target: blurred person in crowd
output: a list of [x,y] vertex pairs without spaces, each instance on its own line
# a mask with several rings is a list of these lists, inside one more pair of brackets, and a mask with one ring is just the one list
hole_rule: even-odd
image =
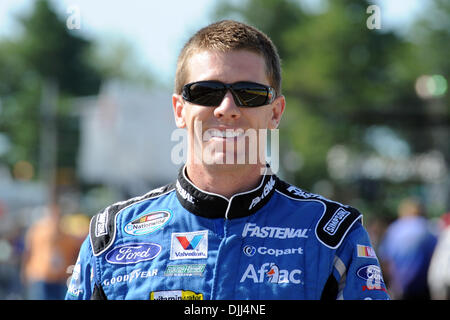
[[437,240],[429,222],[425,216],[425,211],[423,206],[417,199],[411,198],[407,198],[400,203],[398,209],[398,218],[388,227],[379,247],[379,252],[389,289],[393,298],[401,300],[426,300],[430,299],[429,289],[427,282],[427,274],[430,262]]
[[30,227],[26,235],[24,255],[22,265],[22,280],[27,289],[27,298],[33,300],[58,300],[63,299],[67,288],[66,282],[70,274],[68,274],[68,267],[75,264],[76,260],[76,256],[82,242],[80,238],[67,233],[61,226],[62,219],[59,204],[54,200],[48,207],[44,216]]
[[439,222],[439,232],[438,241],[432,257],[428,273],[428,283],[429,285],[431,298],[435,300],[450,300],[450,212],[442,216]]

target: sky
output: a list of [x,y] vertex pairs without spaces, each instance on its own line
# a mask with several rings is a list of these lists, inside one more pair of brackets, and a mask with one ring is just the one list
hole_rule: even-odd
[[[61,16],[69,17],[72,12],[67,10],[74,5],[79,9],[81,23],[79,32],[83,35],[106,43],[110,39],[123,39],[131,45],[139,65],[142,65],[159,78],[160,82],[170,84],[174,76],[176,59],[183,44],[196,30],[212,22],[211,16],[216,1],[208,0],[157,0],[131,0],[121,1],[99,0],[51,0]],[[410,23],[412,17],[422,9],[425,0],[372,0],[381,7],[382,27],[388,29],[392,27],[402,30]],[[0,38],[6,36],[14,36],[18,29],[14,17],[18,14],[26,14],[32,7],[34,0],[0,0]],[[313,10],[322,7],[326,0],[297,0],[304,6]]]

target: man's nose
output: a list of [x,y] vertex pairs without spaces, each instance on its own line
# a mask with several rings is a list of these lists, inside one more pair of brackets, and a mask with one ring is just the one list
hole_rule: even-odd
[[221,118],[223,120],[236,120],[240,117],[241,113],[240,109],[239,108],[236,104],[233,97],[232,93],[228,90],[224,98],[219,106],[217,106],[214,110],[214,114],[217,118]]

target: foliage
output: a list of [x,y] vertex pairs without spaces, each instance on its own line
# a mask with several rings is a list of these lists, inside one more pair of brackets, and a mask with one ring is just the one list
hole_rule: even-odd
[[87,55],[91,43],[77,35],[70,33],[64,20],[58,17],[47,1],[41,0],[36,2],[31,15],[19,17],[22,33],[15,40],[5,40],[0,43],[0,94],[1,98],[0,121],[0,133],[6,134],[10,141],[11,149],[2,157],[5,162],[12,165],[21,159],[30,162],[34,168],[38,168],[40,148],[46,148],[42,144],[41,127],[48,125],[46,115],[40,111],[43,87],[48,80],[57,82],[59,95],[57,103],[58,107],[53,116],[57,124],[59,151],[57,155],[59,166],[75,167],[75,163],[78,141],[78,128],[77,121],[74,122],[70,115],[72,111],[66,99],[75,96],[97,94],[101,78],[100,74],[93,66],[88,63]]
[[[337,196],[343,201],[359,198],[372,205],[375,211],[393,211],[382,204],[390,190],[396,190],[399,185],[382,179],[372,180],[356,175],[342,181],[331,176],[328,168],[330,160],[329,151],[335,145],[346,145],[355,154],[371,154],[379,152],[367,141],[368,129],[390,127],[397,137],[408,145],[411,154],[423,152],[436,148],[443,153],[448,165],[450,157],[447,138],[447,146],[437,143],[430,127],[437,121],[442,122],[448,133],[449,106],[448,95],[432,100],[439,105],[447,101],[447,108],[436,116],[429,114],[429,102],[417,96],[414,85],[417,77],[423,74],[444,74],[448,77],[449,16],[450,6],[445,0],[437,0],[435,12],[440,13],[440,23],[428,18],[417,24],[413,31],[422,35],[420,39],[412,37],[415,41],[402,37],[393,31],[373,30],[366,27],[368,1],[355,0],[335,1],[320,1],[325,7],[313,13],[309,12],[297,1],[281,0],[247,0],[235,5],[227,1],[221,1],[216,8],[216,18],[232,17],[252,24],[268,34],[277,46],[282,60],[283,76],[283,92],[288,102],[281,130],[283,150],[294,150],[302,161],[299,169],[289,174],[292,181],[306,189],[315,189],[316,182],[326,180],[332,182]],[[400,198],[425,186],[421,182],[407,181]],[[433,23],[438,26],[429,27]]]

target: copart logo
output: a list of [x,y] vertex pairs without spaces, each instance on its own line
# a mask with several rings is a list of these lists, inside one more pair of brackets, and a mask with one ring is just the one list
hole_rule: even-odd
[[142,261],[152,260],[160,254],[162,248],[159,244],[151,243],[133,243],[120,246],[114,248],[106,255],[106,259],[109,263],[116,264],[133,264]]
[[146,213],[142,214],[132,221],[125,225],[124,230],[127,234],[138,236],[148,234],[156,231],[161,228],[169,222],[172,216],[172,214],[168,211],[155,211],[157,212]]
[[263,255],[271,255],[276,257],[284,255],[301,254],[303,254],[303,247],[293,248],[280,249],[278,248],[276,249],[264,247],[264,246],[256,248],[253,246],[248,245],[243,248],[243,249],[244,254],[250,257],[254,256],[256,252],[257,253]]
[[287,270],[285,269],[281,269],[274,263],[264,263],[257,271],[253,264],[249,264],[246,270],[240,280],[241,283],[245,282],[248,279],[255,283],[261,283],[266,282],[279,284],[286,283],[299,284],[303,284],[301,277],[302,271],[298,269]]

